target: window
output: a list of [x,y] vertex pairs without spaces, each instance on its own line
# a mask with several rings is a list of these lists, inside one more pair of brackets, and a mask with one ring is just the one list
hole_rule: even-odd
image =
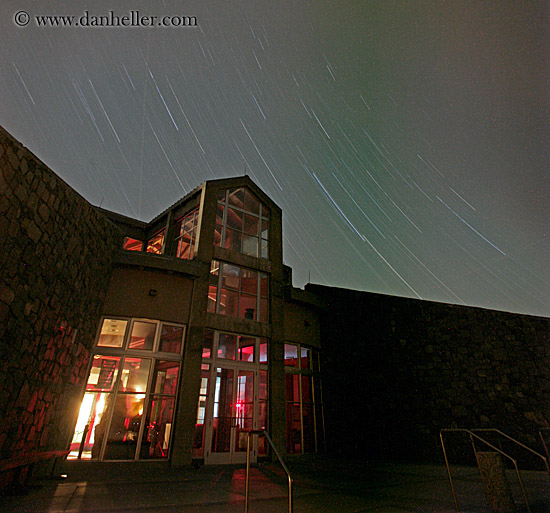
[[[233,450],[237,452],[246,451],[246,432],[251,429],[266,429],[268,425],[268,339],[233,333],[221,332],[207,329],[203,345],[199,397],[196,416],[195,434],[193,448],[193,457],[203,457],[205,446],[218,453],[231,451],[231,439],[234,439]],[[258,439],[258,455],[267,455],[267,441],[261,435]],[[210,430],[206,427],[210,419]]]
[[269,212],[253,193],[246,188],[219,191],[218,196],[216,223],[214,241],[215,245],[237,252],[261,258],[268,258]]
[[184,326],[145,319],[123,319],[105,318],[101,324],[84,397],[71,444],[69,459],[129,460],[163,459],[168,457],[175,407],[184,332]]
[[184,259],[193,259],[196,240],[199,209],[197,208],[191,212],[176,221],[176,233],[178,234],[176,238],[177,244],[177,248],[176,257]]
[[128,237],[125,237],[124,240],[123,245],[123,249],[129,251],[136,251],[141,252],[143,247],[143,241],[136,239]]
[[262,322],[268,322],[268,289],[268,278],[266,274],[244,268],[231,264],[213,261],[211,266],[208,299],[208,311],[213,313]]
[[284,347],[286,411],[287,433],[287,451],[291,453],[309,453],[321,451],[324,447],[324,424],[322,402],[322,395],[319,360],[319,353],[315,350],[298,344],[286,343]]
[[150,239],[148,240],[147,245],[146,251],[149,253],[159,254],[163,254],[164,250],[165,229],[162,229]]

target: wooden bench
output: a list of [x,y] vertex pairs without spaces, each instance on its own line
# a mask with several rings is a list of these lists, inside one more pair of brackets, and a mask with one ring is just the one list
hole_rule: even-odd
[[[12,475],[5,484],[4,491],[15,493],[21,492],[28,488],[29,481],[32,476],[36,464],[42,461],[52,461],[50,475],[54,475],[56,463],[58,459],[67,457],[69,450],[62,451],[58,450],[30,453],[22,456],[0,460],[0,475],[14,470]],[[26,473],[22,483],[20,478],[26,468]]]

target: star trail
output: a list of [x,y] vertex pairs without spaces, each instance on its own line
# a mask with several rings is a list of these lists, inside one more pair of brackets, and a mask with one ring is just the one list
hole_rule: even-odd
[[[0,5],[0,123],[92,204],[147,221],[205,180],[247,174],[283,209],[284,259],[293,269],[294,285],[303,286],[307,282],[550,317],[549,171],[548,16],[545,3],[436,1],[400,2],[211,1],[116,2],[46,1],[6,1]],[[119,18],[138,8],[143,16],[196,16],[197,26],[161,27],[37,27],[33,15],[107,15],[112,9]],[[29,25],[20,27],[13,18],[22,9],[30,15]]]

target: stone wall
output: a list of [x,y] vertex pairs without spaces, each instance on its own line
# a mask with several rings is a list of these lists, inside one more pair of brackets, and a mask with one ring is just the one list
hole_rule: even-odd
[[323,318],[321,335],[324,360],[324,388],[328,440],[333,450],[342,452],[392,456],[404,459],[440,459],[439,430],[447,427],[478,428],[483,427],[498,428],[541,450],[538,429],[550,427],[550,319],[537,317],[312,285],[305,288],[323,297],[331,314]]
[[95,334],[111,271],[111,260],[115,241],[119,235],[113,225],[31,153],[2,129],[0,130],[0,458],[8,458],[36,451],[66,448],[75,417],[89,359],[89,351]]

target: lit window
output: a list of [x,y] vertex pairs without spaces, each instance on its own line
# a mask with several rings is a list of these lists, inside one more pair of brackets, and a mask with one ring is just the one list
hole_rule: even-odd
[[138,252],[142,251],[143,243],[143,241],[136,239],[128,237],[125,237],[124,240],[123,245],[123,249],[129,251],[138,251]]
[[177,248],[176,257],[184,259],[193,259],[196,240],[199,210],[198,208],[176,221],[176,233],[178,234],[176,238],[177,244]]
[[215,245],[237,252],[261,258],[268,258],[269,212],[252,192],[245,188],[218,191],[218,199],[214,240]]
[[101,325],[82,403],[70,448],[69,459],[127,460],[164,459],[168,457],[173,425],[184,332],[184,326],[164,323],[155,320],[123,319],[104,319]]
[[324,427],[319,358],[318,352],[298,344],[284,344],[285,379],[287,442],[287,451],[291,453],[308,453],[320,451],[324,448]]
[[207,311],[238,318],[264,322],[268,322],[268,303],[268,278],[266,274],[254,271],[230,264],[213,261],[211,267]]
[[163,254],[164,248],[165,229],[164,228],[147,241],[147,252],[157,254]]

